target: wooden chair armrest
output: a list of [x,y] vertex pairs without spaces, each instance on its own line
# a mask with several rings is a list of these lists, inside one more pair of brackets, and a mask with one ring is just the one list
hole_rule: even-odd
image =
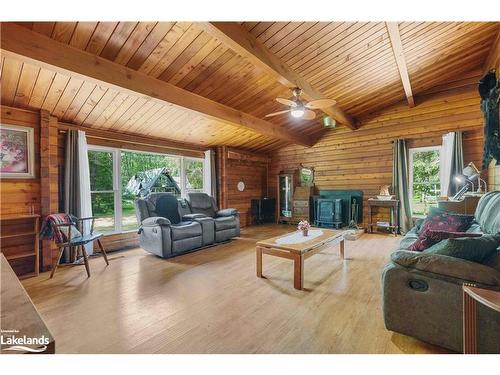
[[[83,221],[87,221],[91,220],[91,223],[90,234],[93,234],[95,219],[97,217],[91,216],[93,217],[78,218],[76,219],[77,223],[82,223]],[[83,229],[80,224],[79,227],[79,229],[82,233],[83,235]]]

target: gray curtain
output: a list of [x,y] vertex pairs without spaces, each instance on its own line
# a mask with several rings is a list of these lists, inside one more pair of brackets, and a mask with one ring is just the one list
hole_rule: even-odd
[[454,132],[454,136],[452,152],[451,158],[450,179],[448,190],[448,196],[454,196],[461,187],[461,184],[455,180],[455,177],[460,174],[461,174],[464,167],[463,154],[463,141],[462,132]]
[[393,187],[393,191],[400,203],[399,212],[400,231],[404,234],[410,230],[412,226],[412,221],[410,201],[408,183],[409,185],[408,172],[408,153],[406,141],[402,139],[394,140],[393,153],[393,179],[392,183]]
[[217,206],[217,182],[216,169],[215,158],[215,154],[214,150],[210,150],[210,165],[211,171],[210,169],[211,177],[211,195],[214,199]]
[[[75,216],[79,218],[92,216],[90,197],[90,184],[89,169],[86,139],[85,132],[76,130],[68,130],[66,138],[65,168],[64,181],[64,212]],[[85,246],[89,255],[93,253],[92,243]],[[90,228],[90,222],[84,222],[84,233],[88,232]],[[65,252],[64,259],[66,262],[70,261],[69,254]]]

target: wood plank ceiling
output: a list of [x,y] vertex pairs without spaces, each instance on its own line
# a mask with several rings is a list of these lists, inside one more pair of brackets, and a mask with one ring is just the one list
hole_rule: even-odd
[[[290,90],[208,34],[197,23],[181,22],[32,22],[21,25],[60,42],[102,57],[173,84],[187,90],[260,118],[267,114],[284,108],[273,100],[277,96],[290,96]],[[24,108],[45,109],[65,122],[105,129],[156,136],[208,146],[224,145],[265,152],[284,146],[285,142],[203,117],[170,105],[156,102],[147,97],[129,94],[70,77],[4,56],[0,60],[2,104]],[[321,92],[337,101],[343,110],[359,120],[377,110],[406,98],[385,23],[363,22],[245,22],[240,25],[254,36],[279,58]],[[410,82],[417,107],[419,94],[482,66],[500,29],[500,23],[444,22],[405,22],[398,24]],[[277,126],[317,138],[325,132],[319,120],[297,120],[285,115],[268,119]]]

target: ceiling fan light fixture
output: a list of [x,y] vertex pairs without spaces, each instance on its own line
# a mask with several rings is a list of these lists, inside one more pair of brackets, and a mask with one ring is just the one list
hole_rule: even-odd
[[295,118],[301,118],[304,114],[305,112],[303,108],[296,108],[292,110],[291,111],[291,115]]

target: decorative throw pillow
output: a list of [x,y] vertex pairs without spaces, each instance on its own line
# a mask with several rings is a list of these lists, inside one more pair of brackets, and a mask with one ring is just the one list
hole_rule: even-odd
[[429,238],[429,231],[450,232],[465,232],[471,225],[474,221],[474,216],[470,215],[465,215],[451,214],[445,211],[435,209],[433,212],[432,209],[422,225],[418,239],[409,247],[409,250],[414,251],[422,251],[432,246],[435,242]]
[[500,234],[493,235],[491,234],[485,234],[480,237],[474,238],[469,237],[457,238],[452,238],[444,240],[432,246],[423,252],[427,253],[450,256],[452,257],[459,258],[475,262],[482,263],[496,252],[497,248],[500,244]]

